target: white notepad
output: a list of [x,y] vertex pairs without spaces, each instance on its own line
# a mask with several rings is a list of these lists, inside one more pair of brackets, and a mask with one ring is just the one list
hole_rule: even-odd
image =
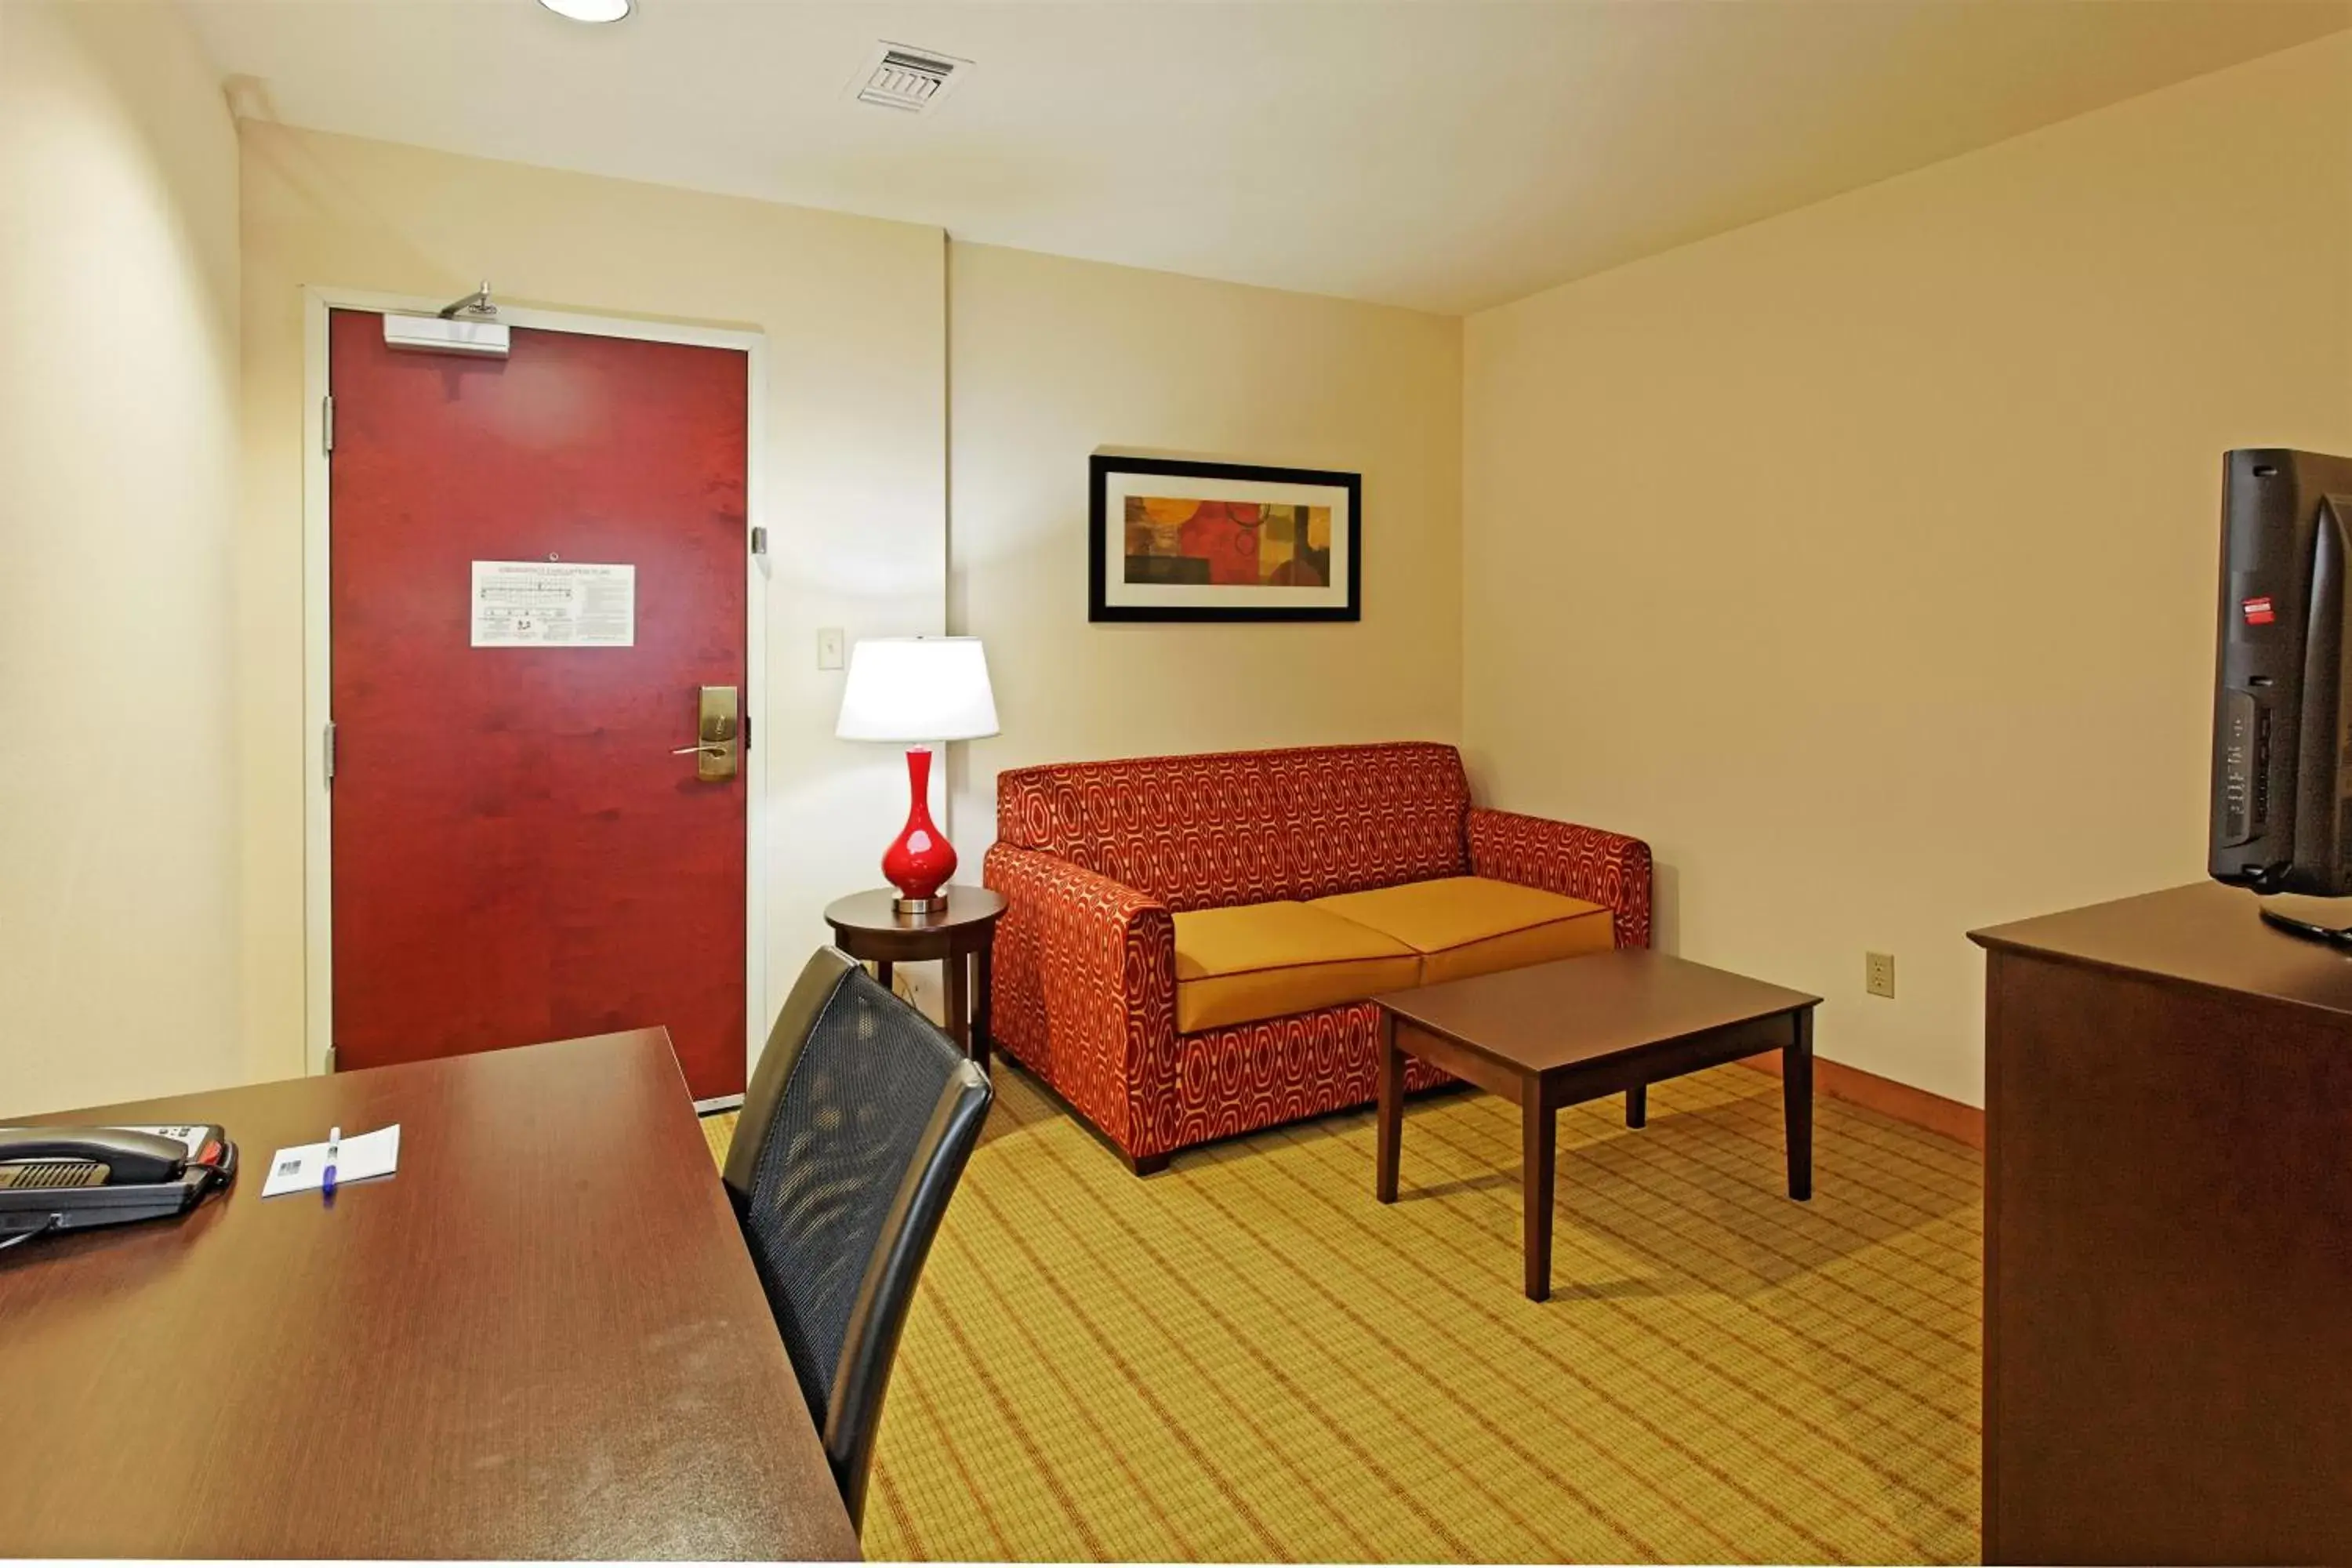
[[[395,1123],[375,1131],[341,1139],[336,1162],[338,1186],[394,1173],[397,1167],[400,1125]],[[262,1197],[318,1189],[322,1185],[329,1144],[322,1142],[280,1150],[273,1156]]]

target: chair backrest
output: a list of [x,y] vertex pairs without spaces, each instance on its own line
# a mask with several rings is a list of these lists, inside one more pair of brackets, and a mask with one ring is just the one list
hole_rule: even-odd
[[918,1278],[960,1175],[977,1142],[992,1094],[988,1079],[945,1035],[837,950],[827,947],[811,958],[781,1014],[751,1081],[723,1175],[751,1253],[852,1519],[860,1521],[867,1473],[893,1359]]
[[1009,769],[998,776],[998,841],[1055,855],[1158,898],[1176,911],[1277,900],[1305,900],[1466,872],[1467,780],[1456,748],[1431,742],[1400,742],[1144,758]]

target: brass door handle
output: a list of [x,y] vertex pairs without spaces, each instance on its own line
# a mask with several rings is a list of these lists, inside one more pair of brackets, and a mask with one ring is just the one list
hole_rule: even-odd
[[739,776],[742,739],[739,689],[731,686],[706,686],[699,689],[696,713],[698,740],[692,744],[672,750],[672,756],[694,756],[698,759],[697,778],[705,783],[723,782]]

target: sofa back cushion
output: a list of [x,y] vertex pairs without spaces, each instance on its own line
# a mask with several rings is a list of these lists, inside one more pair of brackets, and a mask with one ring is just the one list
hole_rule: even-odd
[[1466,778],[1456,749],[1434,743],[1405,742],[1159,757],[1042,766],[1004,772],[998,778],[998,840],[1055,855],[1156,897],[1177,911],[1280,900],[1303,900],[1465,871]]

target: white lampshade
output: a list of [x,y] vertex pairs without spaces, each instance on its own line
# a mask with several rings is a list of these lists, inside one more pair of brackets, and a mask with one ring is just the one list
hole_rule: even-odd
[[841,739],[908,743],[964,740],[996,735],[999,726],[982,641],[968,636],[862,639],[851,648],[836,731]]

